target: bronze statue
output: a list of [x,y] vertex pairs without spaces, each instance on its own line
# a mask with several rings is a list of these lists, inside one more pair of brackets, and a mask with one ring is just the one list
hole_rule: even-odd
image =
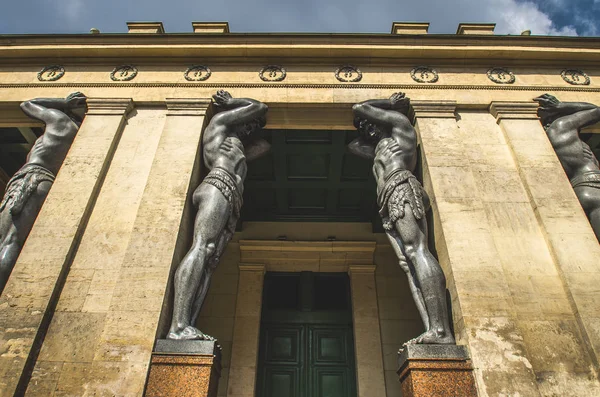
[[594,155],[589,146],[578,137],[582,128],[600,122],[600,108],[592,104],[580,102],[561,102],[555,97],[548,94],[533,99],[539,103],[538,113],[548,137],[569,179],[578,199],[586,214],[597,238],[600,242],[600,172],[598,159]]
[[86,97],[77,91],[66,98],[39,98],[21,103],[21,109],[29,116],[45,123],[44,134],[36,140],[28,155],[25,165],[9,180],[3,200],[0,204],[0,291],[1,293],[15,264],[20,252],[55,178],[78,131],[86,111]]
[[194,192],[193,201],[197,211],[194,229],[194,240],[192,246],[176,270],[174,282],[174,305],[173,316],[168,339],[188,340],[192,339],[207,340],[215,339],[194,327],[209,288],[210,280],[222,254],[233,234],[239,217],[247,168],[246,162],[260,157],[268,152],[270,148],[269,143],[256,137],[255,133],[267,123],[265,117],[268,107],[263,103],[249,98],[232,98],[228,92],[220,90],[213,97],[215,106],[220,110],[211,120],[203,134],[203,156],[206,167],[211,170]]
[[450,329],[446,300],[445,277],[439,264],[429,250],[427,240],[427,225],[425,215],[429,205],[428,196],[413,173],[417,162],[417,137],[414,128],[406,115],[409,109],[409,99],[402,93],[395,93],[387,100],[368,100],[353,106],[355,117],[354,123],[360,136],[349,144],[349,148],[352,153],[368,159],[374,159],[373,171],[377,184],[378,202],[384,229],[399,259],[400,265],[408,277],[410,289],[426,329],[424,333],[408,342],[420,344],[454,344],[455,340]]

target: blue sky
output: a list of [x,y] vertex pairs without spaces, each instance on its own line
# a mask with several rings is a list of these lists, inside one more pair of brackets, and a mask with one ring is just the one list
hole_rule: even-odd
[[393,21],[408,21],[431,22],[429,33],[455,33],[459,22],[495,22],[497,34],[517,34],[527,29],[538,35],[563,35],[600,36],[600,0],[376,0],[2,0],[2,10],[0,14],[0,34],[47,33],[87,33],[92,26],[106,33],[126,32],[126,21],[162,21],[168,33],[192,31],[191,21],[228,21],[232,32],[319,32],[334,33],[347,32],[370,33],[389,33]]

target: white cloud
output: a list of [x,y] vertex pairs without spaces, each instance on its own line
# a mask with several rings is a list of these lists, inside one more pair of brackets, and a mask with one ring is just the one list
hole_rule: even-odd
[[577,32],[574,26],[567,26],[557,29],[548,15],[541,11],[534,3],[528,2],[518,3],[514,0],[493,0],[494,9],[496,9],[497,27],[496,32],[507,34],[518,34],[525,30],[531,30],[534,35],[549,35],[576,36]]

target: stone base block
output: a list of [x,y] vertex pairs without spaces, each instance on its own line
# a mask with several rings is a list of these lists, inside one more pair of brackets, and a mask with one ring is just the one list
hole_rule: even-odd
[[145,397],[216,397],[221,368],[220,348],[215,342],[203,341],[186,341],[158,340],[155,350],[152,355],[149,376],[146,388]]
[[398,362],[399,366],[398,373],[401,384],[403,397],[477,397],[477,393],[471,363],[465,346],[445,345],[409,345],[399,351]]

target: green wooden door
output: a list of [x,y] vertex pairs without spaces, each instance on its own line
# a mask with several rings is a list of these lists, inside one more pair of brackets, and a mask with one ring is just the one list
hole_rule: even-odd
[[352,325],[347,276],[304,272],[300,274],[268,274],[266,278],[260,342],[259,362],[256,397],[356,397],[356,387]]

